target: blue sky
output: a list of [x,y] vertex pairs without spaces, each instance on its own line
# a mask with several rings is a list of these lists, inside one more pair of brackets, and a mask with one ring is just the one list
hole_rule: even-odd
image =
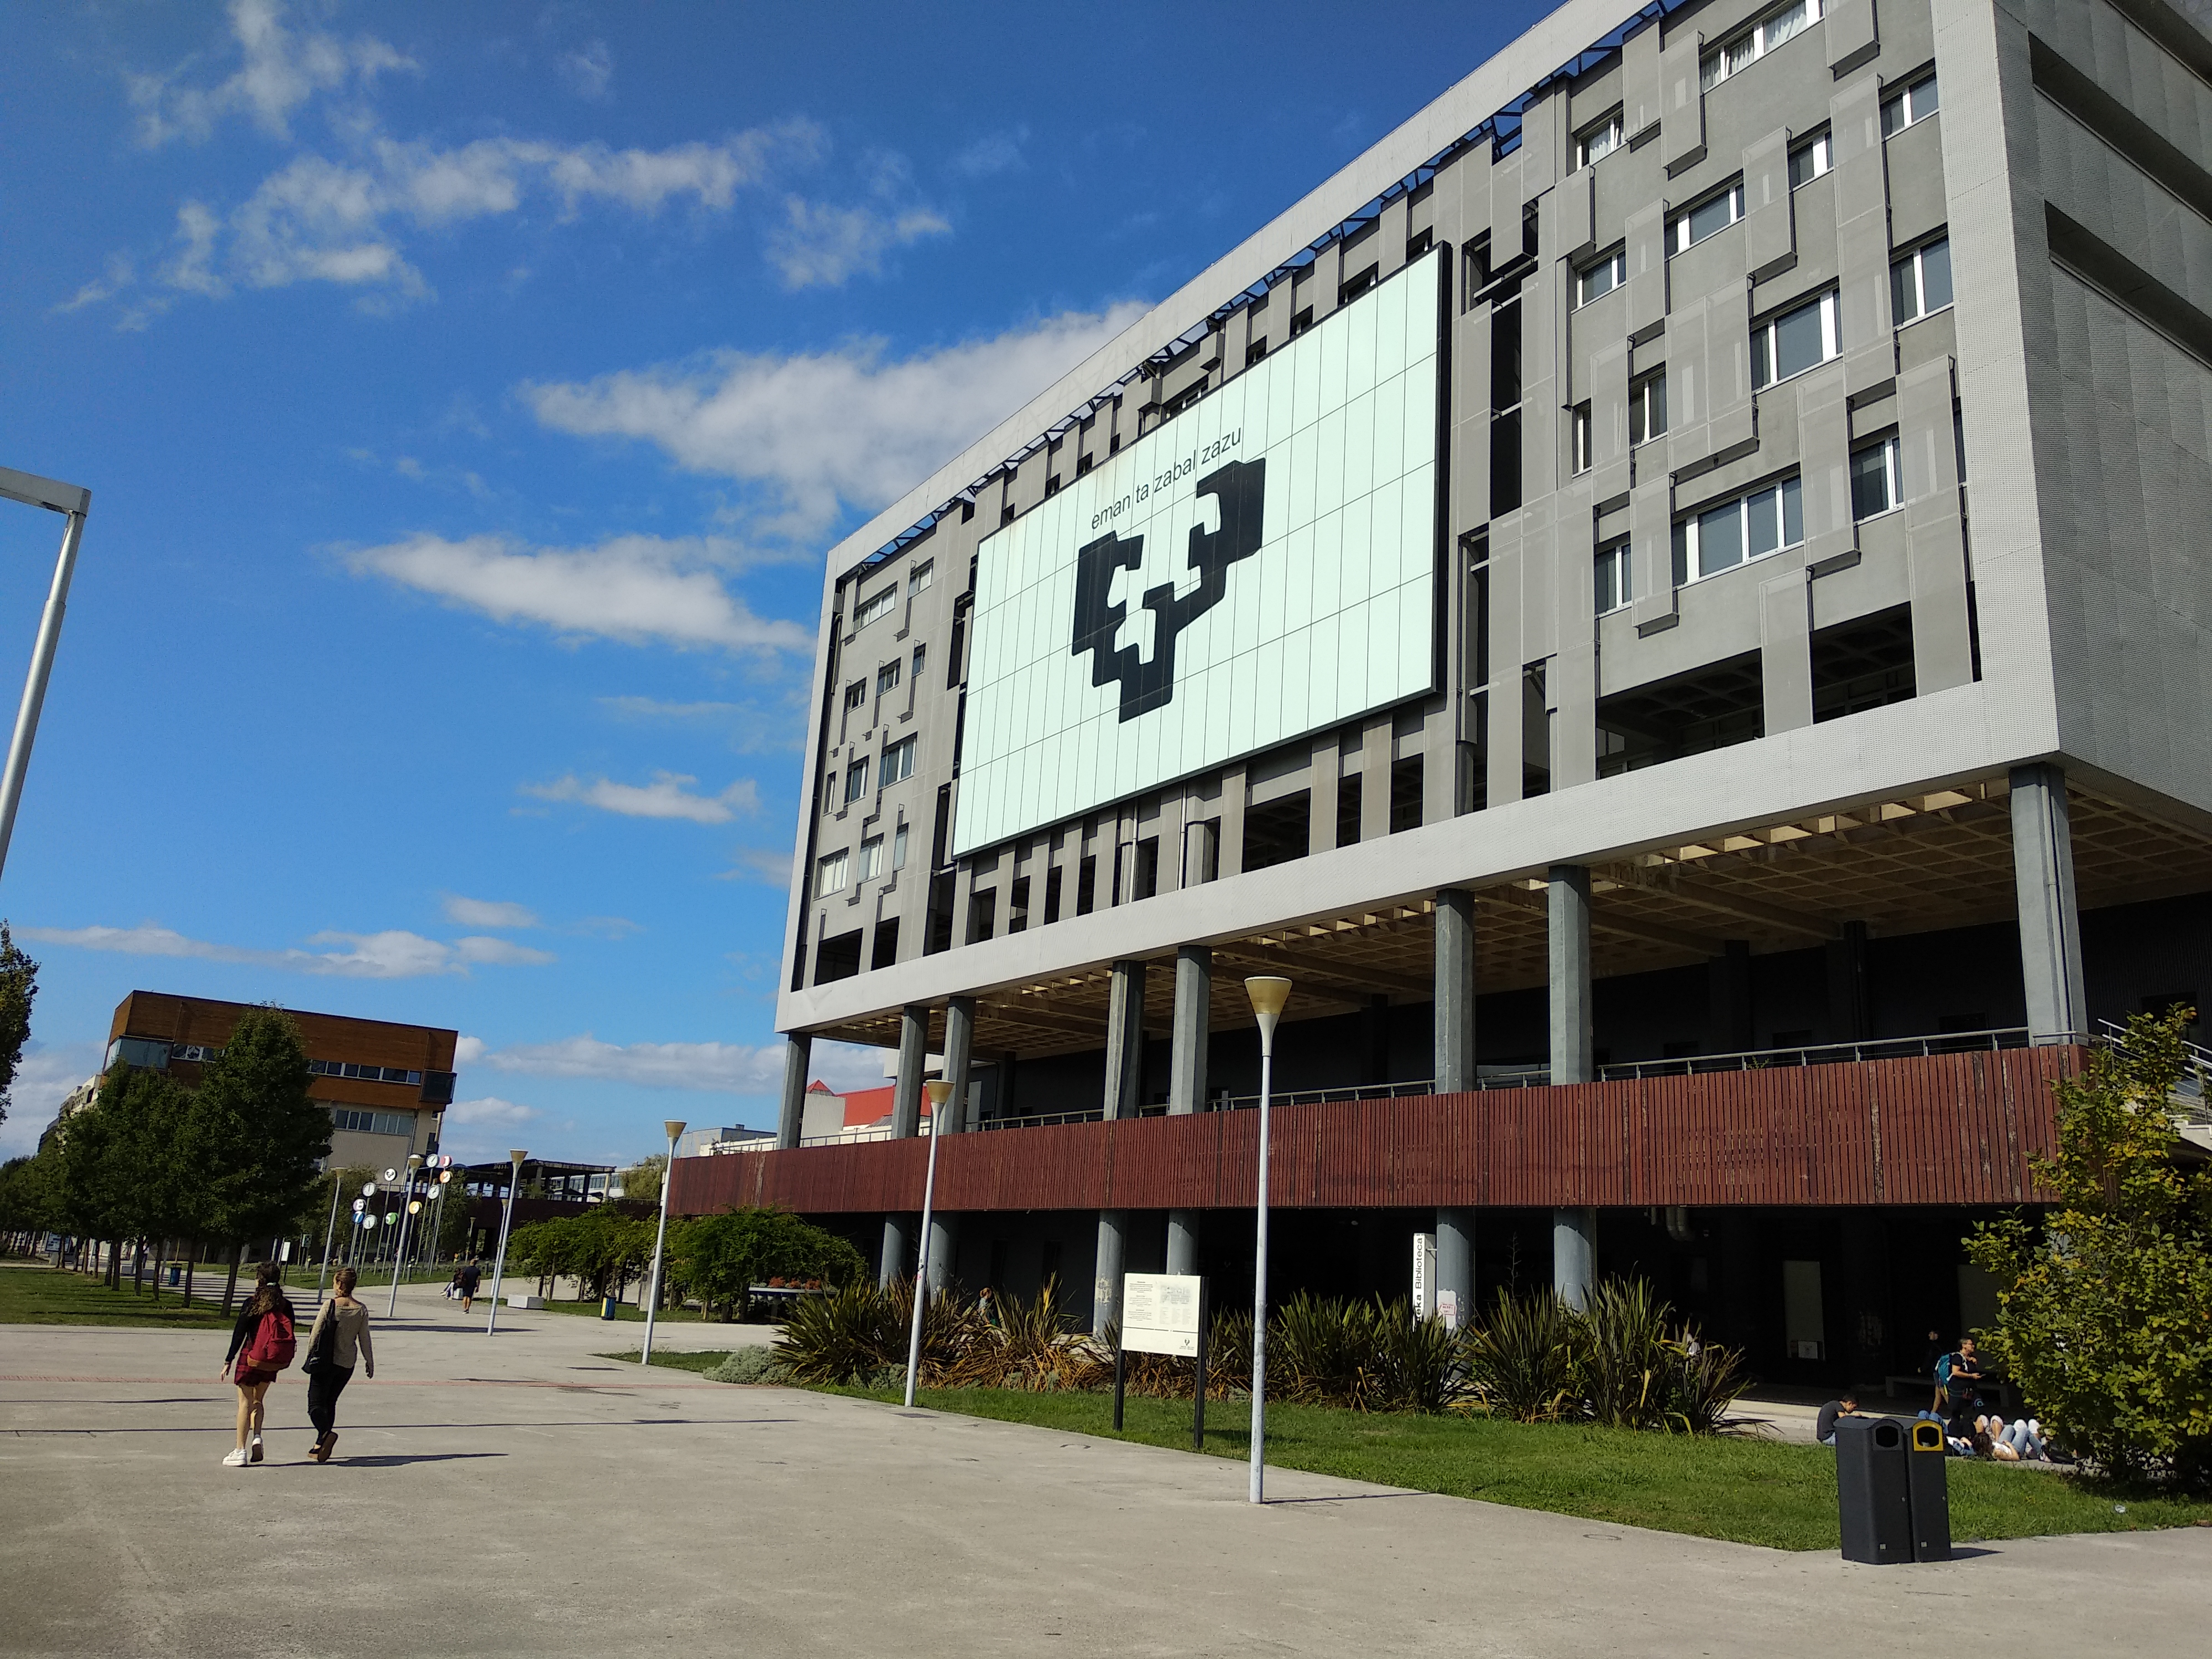
[[[94,505],[0,907],[44,968],[34,1032],[0,1152],[27,1151],[65,1089],[95,1068],[113,1006],[134,988],[457,1027],[465,1045],[447,1148],[623,1160],[652,1148],[662,1118],[767,1125],[781,1059],[772,1025],[811,648],[826,549],[1117,328],[1477,64],[1544,9],[1457,4],[1036,7],[112,4],[20,8],[0,73],[0,463],[90,487]],[[61,520],[10,505],[0,513],[0,684],[13,708]],[[881,1080],[875,1054],[817,1050],[832,1082]]]

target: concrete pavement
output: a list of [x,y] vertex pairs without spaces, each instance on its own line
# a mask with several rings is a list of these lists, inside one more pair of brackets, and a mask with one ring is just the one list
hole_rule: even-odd
[[[1279,1471],[1263,1510],[1245,1504],[1243,1466],[1212,1458],[781,1389],[732,1388],[593,1358],[593,1349],[635,1345],[638,1327],[508,1310],[489,1342],[431,1291],[402,1295],[401,1318],[378,1329],[379,1377],[345,1394],[337,1460],[313,1466],[296,1372],[273,1391],[268,1464],[225,1469],[232,1392],[215,1381],[219,1334],[0,1327],[0,1654],[236,1658],[269,1655],[1013,1654],[1807,1655],[1935,1652],[1965,1640],[2010,1658],[2187,1650],[2198,1639],[2212,1530],[2096,1536],[1987,1546],[1949,1565],[1883,1570]],[[711,1348],[765,1336],[764,1328],[673,1326],[668,1340]]]

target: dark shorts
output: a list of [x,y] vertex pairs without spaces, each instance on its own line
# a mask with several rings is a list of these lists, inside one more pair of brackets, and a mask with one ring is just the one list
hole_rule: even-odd
[[247,1369],[234,1372],[234,1383],[240,1388],[268,1385],[276,1380],[278,1373],[273,1370]]

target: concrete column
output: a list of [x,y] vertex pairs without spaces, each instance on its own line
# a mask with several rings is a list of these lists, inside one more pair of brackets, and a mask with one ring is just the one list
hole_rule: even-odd
[[1440,1297],[1449,1291],[1456,1298],[1458,1326],[1464,1329],[1474,1319],[1474,1212],[1469,1208],[1442,1207],[1437,1212],[1437,1289]]
[[1190,1275],[1198,1273],[1198,1248],[1201,1212],[1194,1210],[1170,1210],[1168,1214],[1166,1258],[1164,1271],[1170,1274]]
[[1442,889],[1435,895],[1435,1088],[1439,1094],[1472,1090],[1476,1080],[1475,954],[1473,893],[1462,889]]
[[889,1285],[905,1278],[915,1218],[903,1212],[885,1215],[879,1261],[879,1285]]
[[945,1006],[942,1077],[951,1086],[941,1130],[945,1133],[961,1133],[971,1128],[969,1102],[972,1048],[975,1007],[973,997],[956,996],[948,999]]
[[1116,961],[1111,969],[1103,1114],[1107,1121],[1137,1117],[1141,1102],[1144,1048],[1143,1020],[1146,965],[1142,961]]
[[959,1216],[941,1212],[933,1212],[929,1232],[929,1254],[927,1269],[927,1282],[933,1294],[942,1291],[948,1280],[954,1277],[959,1230]]
[[1570,1307],[1584,1308],[1595,1275],[1596,1211],[1589,1207],[1560,1207],[1554,1211],[1553,1258],[1555,1291]]
[[1755,1047],[1749,944],[1745,940],[1724,940],[1723,955],[1707,959],[1711,1053],[1718,1054],[1744,1053]]
[[929,1010],[927,1005],[908,1005],[902,1010],[901,1036],[892,1111],[892,1127],[894,1138],[908,1138],[918,1135],[923,1072],[927,1062]]
[[776,1140],[778,1150],[798,1147],[802,1133],[803,1117],[811,1060],[811,1035],[796,1032],[787,1037],[785,1066]]
[[1548,872],[1548,946],[1550,1080],[1554,1085],[1586,1082],[1592,1079],[1591,967],[1589,934],[1590,879],[1586,866],[1553,866]]
[[1866,967],[1867,926],[1862,920],[1845,922],[1838,937],[1825,947],[1827,979],[1828,1041],[1839,1042],[1863,1040],[1875,1035]]
[[1093,1334],[1103,1336],[1109,1326],[1119,1322],[1122,1295],[1127,1211],[1103,1209],[1099,1213],[1094,1287]]
[[1211,950],[1202,946],[1185,946],[1179,951],[1176,966],[1175,1003],[1171,1036],[1170,1085],[1168,1110],[1170,1116],[1202,1111],[1206,1094],[1212,963]]
[[2063,769],[2049,763],[2012,768],[2010,798],[2019,929],[2027,1018],[2032,1036],[2055,1036],[2084,1029],[2087,1018],[2069,816]]

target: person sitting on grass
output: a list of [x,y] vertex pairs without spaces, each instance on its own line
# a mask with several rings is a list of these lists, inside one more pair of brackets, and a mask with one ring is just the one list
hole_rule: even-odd
[[1836,1443],[1838,1419],[1842,1416],[1858,1414],[1858,1402],[1855,1389],[1847,1389],[1839,1399],[1826,1402],[1820,1407],[1815,1427],[1816,1439],[1820,1445],[1833,1447]]

